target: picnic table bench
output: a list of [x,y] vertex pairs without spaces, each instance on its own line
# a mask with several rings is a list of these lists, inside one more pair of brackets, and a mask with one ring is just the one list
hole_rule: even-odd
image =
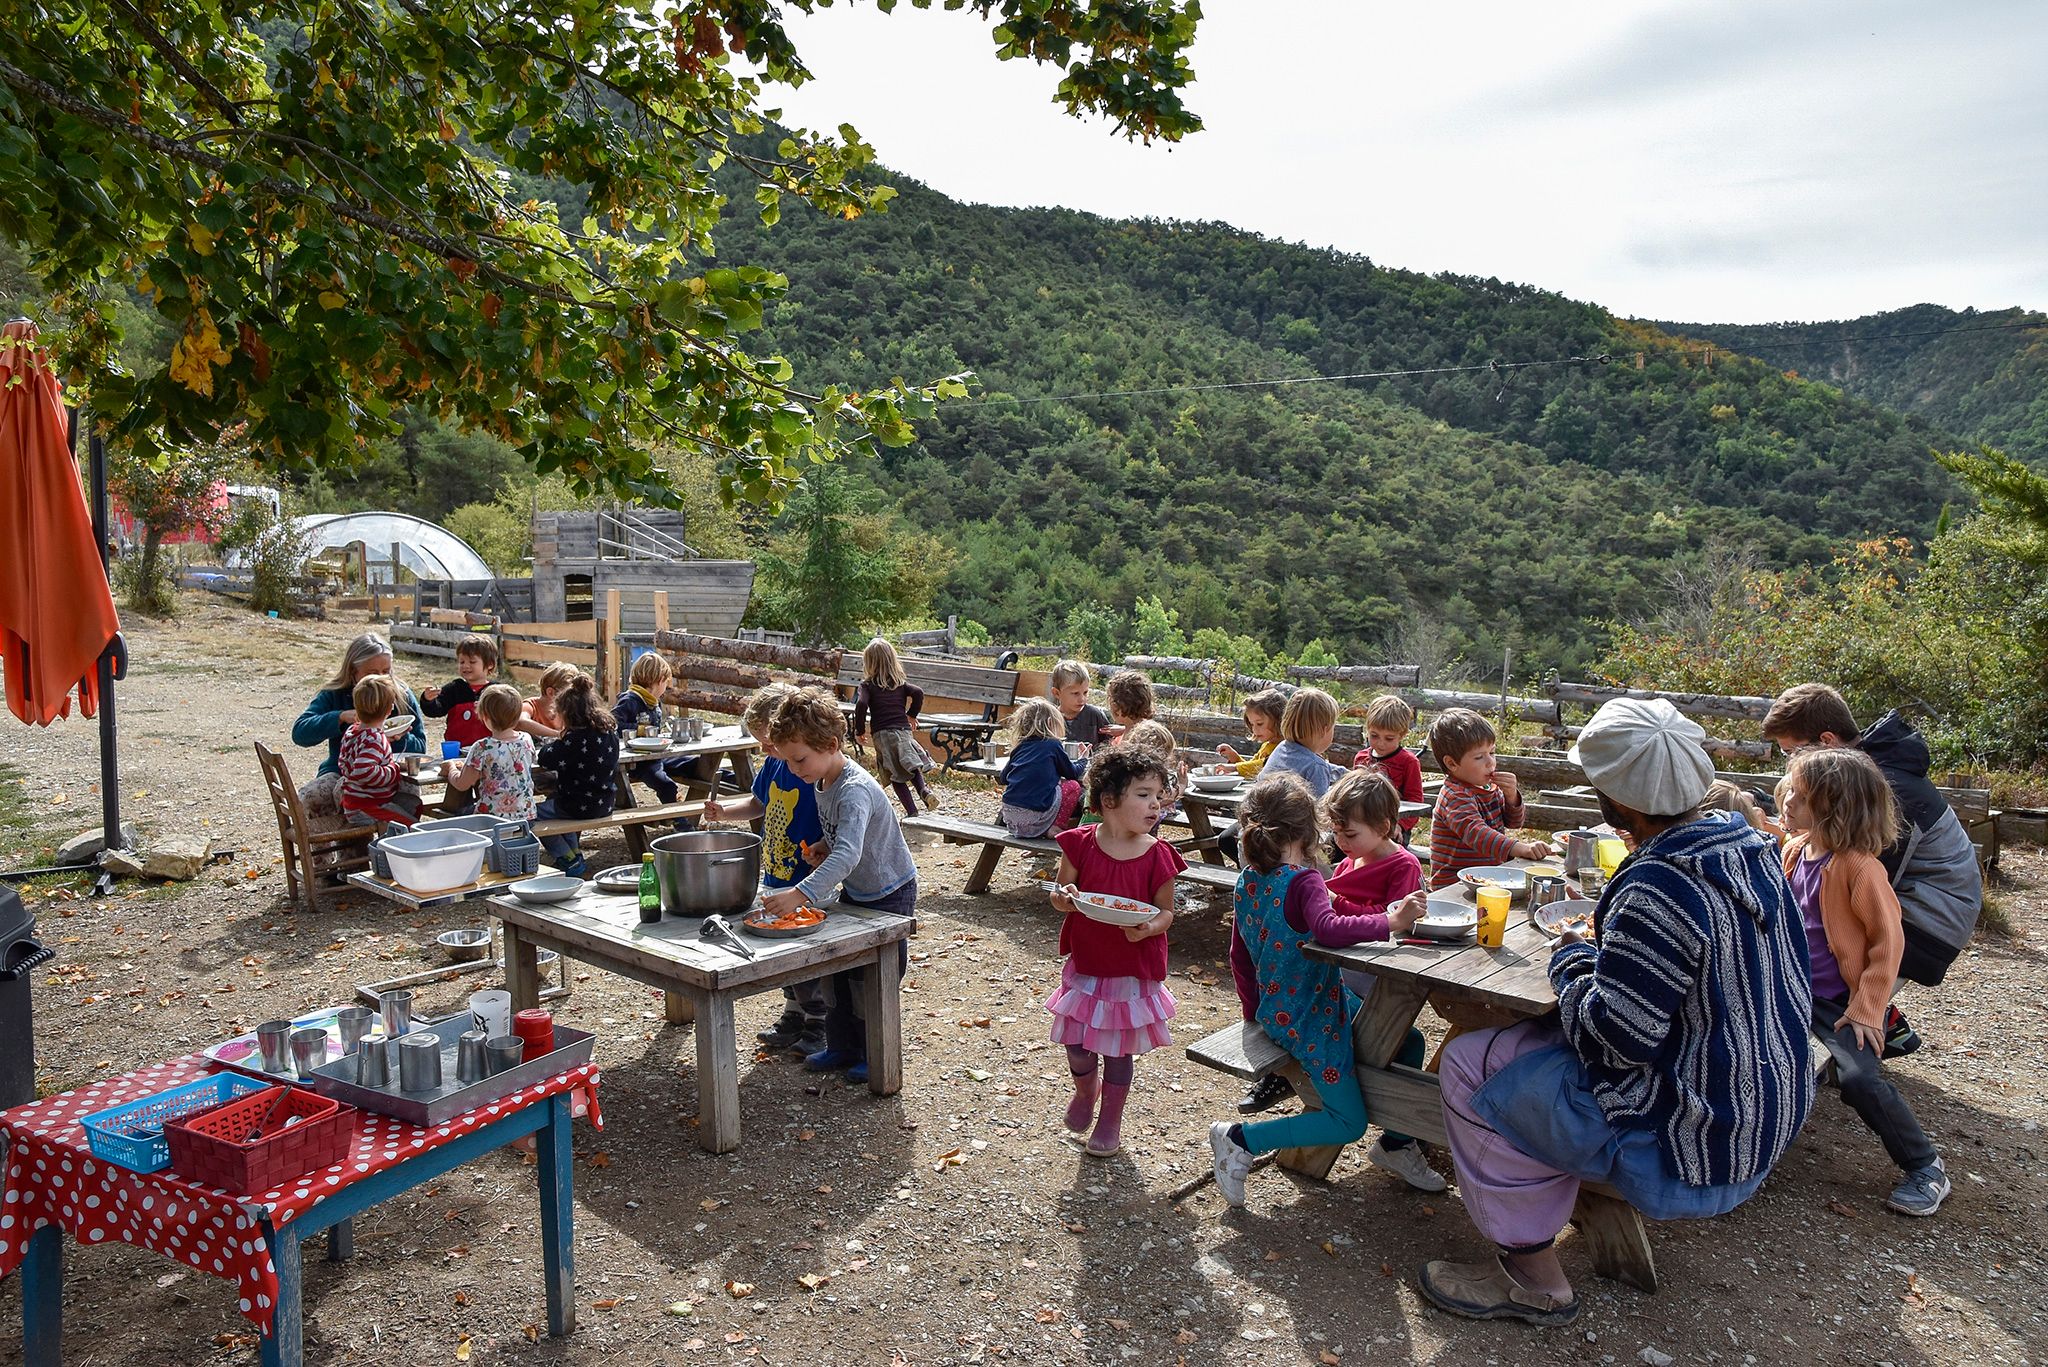
[[[1506,1024],[1551,1014],[1558,1002],[1547,973],[1552,939],[1519,907],[1512,910],[1501,948],[1482,948],[1469,940],[1428,947],[1375,942],[1337,948],[1308,943],[1303,948],[1308,957],[1371,975],[1377,981],[1353,1023],[1354,1066],[1372,1122],[1439,1145],[1446,1143],[1439,1079],[1433,1072],[1401,1066],[1392,1060],[1426,1003],[1457,1025]],[[1597,1272],[1654,1293],[1657,1285],[1653,1255],[1641,1215],[1608,1186],[1583,1182],[1574,1215]],[[1187,1048],[1189,1059],[1248,1079],[1273,1070],[1285,1074],[1294,1061],[1253,1022],[1229,1026]],[[1326,1176],[1341,1151],[1337,1146],[1291,1151],[1275,1159],[1291,1169],[1319,1179]],[[1470,902],[1470,890],[1454,884],[1431,895]],[[1316,1105],[1313,1089],[1296,1084],[1305,1105]]]
[[816,933],[799,938],[770,939],[741,934],[756,956],[750,960],[727,946],[700,938],[701,919],[673,917],[641,923],[636,898],[587,889],[564,903],[532,905],[507,897],[494,897],[488,907],[503,922],[505,975],[514,1011],[535,1006],[539,997],[538,950],[546,949],[664,991],[669,1023],[695,1022],[700,1147],[716,1154],[740,1147],[738,1048],[733,1005],[739,998],[852,969],[862,969],[870,1091],[879,1096],[895,1095],[903,1086],[900,993],[903,944],[918,929],[915,919],[832,902],[824,905],[828,918]]

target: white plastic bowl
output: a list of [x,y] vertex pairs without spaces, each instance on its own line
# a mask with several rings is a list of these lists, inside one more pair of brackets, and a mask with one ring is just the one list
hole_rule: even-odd
[[1124,897],[1073,890],[1069,895],[1085,917],[1108,925],[1127,928],[1142,925],[1157,915],[1159,909],[1153,905]]
[[380,849],[389,860],[394,882],[413,892],[437,892],[474,883],[480,875],[486,853],[492,845],[491,837],[467,831],[439,829],[414,831],[382,839]]
[[1235,772],[1227,774],[1199,773],[1191,776],[1192,785],[1196,790],[1208,793],[1220,793],[1236,788],[1242,779]]

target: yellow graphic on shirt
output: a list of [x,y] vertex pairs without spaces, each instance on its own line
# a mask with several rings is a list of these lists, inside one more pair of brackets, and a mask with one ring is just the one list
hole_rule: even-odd
[[787,884],[795,882],[801,873],[797,844],[787,834],[801,795],[798,789],[785,787],[769,782],[762,830],[765,877]]

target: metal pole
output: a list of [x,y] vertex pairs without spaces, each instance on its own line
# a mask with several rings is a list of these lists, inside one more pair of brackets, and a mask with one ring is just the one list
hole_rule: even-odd
[[[110,851],[124,848],[121,833],[113,660],[114,647],[110,644],[96,662],[98,694],[104,848]],[[97,548],[111,589],[108,543],[108,501],[105,450],[102,438],[96,432],[89,439],[93,526]]]

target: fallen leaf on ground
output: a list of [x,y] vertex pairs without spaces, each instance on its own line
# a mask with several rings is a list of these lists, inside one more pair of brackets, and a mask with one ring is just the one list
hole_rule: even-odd
[[1341,1360],[1337,1354],[1330,1350],[1325,1349],[1320,1351],[1318,1361],[1326,1367],[1339,1367]]
[[454,1356],[457,1361],[465,1362],[470,1360],[472,1349],[471,1343],[466,1337],[455,1346]]
[[1851,1219],[1859,1218],[1856,1210],[1846,1203],[1839,1200],[1830,1200],[1827,1204],[1828,1209],[1842,1218]]
[[1175,1341],[1180,1344],[1191,1344],[1197,1341],[1199,1336],[1191,1330],[1183,1328],[1176,1333]]
[[619,1299],[609,1297],[593,1301],[594,1307],[601,1310],[611,1310],[616,1308],[620,1303]]
[[713,1197],[708,1197],[699,1202],[700,1208],[707,1212],[714,1211],[727,1204],[725,1200]]
[[748,1335],[742,1331],[731,1331],[724,1336],[725,1343],[736,1345],[747,1341]]
[[725,1284],[725,1288],[734,1299],[742,1299],[752,1296],[755,1289],[752,1283],[730,1280]]
[[799,1275],[798,1282],[808,1290],[816,1291],[826,1284],[829,1278],[819,1274],[807,1273]]
[[466,1291],[456,1291],[451,1299],[454,1304],[460,1306],[470,1304],[470,1297]]
[[1281,1261],[1283,1255],[1277,1250],[1268,1250],[1264,1256],[1264,1261],[1270,1263]]
[[679,1317],[686,1317],[694,1314],[695,1308],[693,1303],[686,1301],[677,1301],[669,1304],[664,1311],[669,1315]]
[[964,1164],[966,1159],[961,1150],[955,1148],[939,1156],[933,1167],[933,1172],[942,1172],[948,1167]]
[[1394,1275],[1394,1270],[1389,1262],[1383,1262],[1379,1268],[1380,1276],[1390,1278]]
[[1329,1240],[1325,1240],[1320,1245],[1321,1250],[1327,1255],[1331,1257],[1338,1257],[1338,1251],[1333,1242]]

